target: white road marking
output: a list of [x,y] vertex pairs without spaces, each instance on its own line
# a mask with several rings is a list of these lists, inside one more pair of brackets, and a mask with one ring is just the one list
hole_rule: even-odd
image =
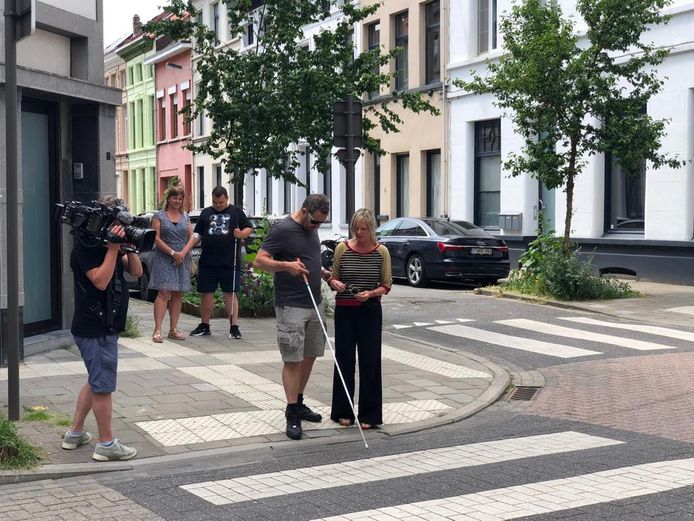
[[414,325],[420,327],[429,326],[433,325],[433,323],[425,322],[414,322]]
[[411,325],[393,325],[394,329],[402,329],[414,327]]
[[491,376],[488,373],[472,369],[465,366],[455,364],[443,361],[427,356],[398,349],[387,345],[382,345],[382,358],[390,360],[422,370],[451,378],[487,378]]
[[509,348],[562,358],[569,358],[601,354],[600,352],[594,351],[536,340],[493,332],[461,325],[451,325],[449,326],[441,326],[430,328],[430,330],[458,337],[492,344]]
[[197,483],[181,486],[185,490],[215,505],[223,505],[314,490],[318,490],[430,473],[458,468],[462,468],[616,445],[624,442],[570,431],[507,439],[377,457],[277,472],[254,475],[225,480]]
[[323,518],[317,521],[424,519],[431,521],[474,520],[501,521],[595,505],[677,489],[694,484],[694,458],[669,461],[664,461],[615,469],[589,474],[504,488],[469,494],[376,509]]
[[587,317],[561,317],[558,319],[579,323],[591,325],[601,326],[632,331],[637,331],[660,336],[689,341],[694,341],[694,333],[658,326],[634,324],[627,324],[603,321]]
[[643,351],[675,349],[675,347],[655,343],[596,333],[589,331],[564,327],[533,320],[525,319],[498,320],[495,323],[533,331],[540,333],[553,335],[582,340],[604,343],[617,346]]
[[667,311],[681,314],[694,315],[694,306],[684,306],[680,307],[675,307],[666,309],[665,311]]
[[438,324],[450,324],[454,323],[454,322],[447,320],[436,320],[434,321]]

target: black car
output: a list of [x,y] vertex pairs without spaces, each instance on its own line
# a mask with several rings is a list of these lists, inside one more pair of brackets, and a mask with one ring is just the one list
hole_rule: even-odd
[[410,285],[417,287],[426,285],[429,280],[455,280],[494,283],[501,278],[507,277],[510,269],[509,252],[505,242],[471,223],[440,218],[418,218],[402,217],[388,221],[376,230],[378,240],[388,248],[391,257],[393,278],[407,278]]

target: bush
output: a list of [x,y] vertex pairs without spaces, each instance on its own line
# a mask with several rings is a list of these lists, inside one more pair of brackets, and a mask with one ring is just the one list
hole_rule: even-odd
[[526,294],[549,297],[559,300],[589,300],[621,298],[634,296],[638,294],[625,282],[597,277],[593,273],[592,258],[584,260],[579,257],[579,250],[573,243],[568,253],[564,252],[562,238],[555,237],[546,232],[530,243],[528,248],[520,258],[521,268],[511,271],[507,288]]
[[38,464],[41,458],[40,451],[19,436],[17,432],[16,427],[13,423],[0,417],[0,469],[15,469],[24,468],[26,469],[34,467]]
[[237,296],[239,305],[239,312],[242,316],[255,317],[261,317],[274,316],[274,283],[272,274],[255,270],[248,264],[242,273],[241,286]]
[[142,335],[139,330],[140,317],[128,314],[126,318],[126,324],[125,329],[119,336],[127,338],[136,338]]

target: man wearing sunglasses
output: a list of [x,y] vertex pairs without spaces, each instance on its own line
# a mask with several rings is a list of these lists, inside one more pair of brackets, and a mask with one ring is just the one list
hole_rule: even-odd
[[323,355],[325,341],[320,323],[304,281],[306,275],[312,293],[324,319],[321,297],[321,278],[328,280],[330,272],[322,268],[320,258],[320,241],[317,231],[321,224],[327,220],[329,212],[329,199],[323,194],[310,194],[298,210],[272,227],[261,245],[254,262],[254,267],[264,271],[274,273],[275,307],[277,319],[277,335],[279,348],[283,361],[282,380],[287,401],[285,415],[287,419],[286,433],[289,438],[299,440],[302,436],[301,421],[320,422],[323,418],[303,403],[303,394],[316,358]]

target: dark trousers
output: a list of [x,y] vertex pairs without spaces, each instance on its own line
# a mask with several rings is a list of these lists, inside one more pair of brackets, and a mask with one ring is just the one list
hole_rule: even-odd
[[[353,400],[355,389],[355,356],[358,351],[359,373],[359,395],[358,416],[360,422],[378,426],[383,423],[382,416],[381,336],[382,332],[382,311],[380,301],[369,301],[360,307],[335,306],[335,355],[351,397]],[[331,419],[338,422],[340,418],[355,420],[338,373],[335,367],[333,382]]]

